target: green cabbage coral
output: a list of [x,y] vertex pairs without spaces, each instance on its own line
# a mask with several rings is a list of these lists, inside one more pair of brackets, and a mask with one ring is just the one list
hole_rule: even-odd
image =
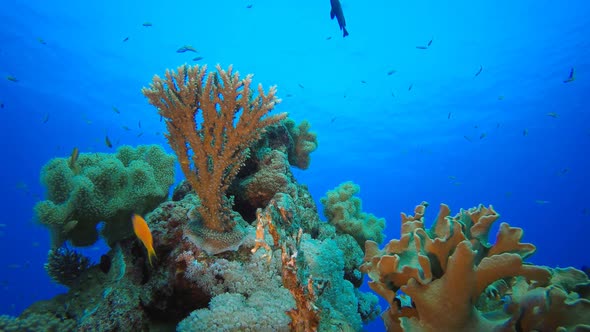
[[74,163],[68,158],[54,158],[45,165],[41,173],[41,180],[47,189],[47,199],[36,204],[35,212],[40,223],[51,230],[53,247],[57,247],[69,239],[76,246],[90,246],[98,240],[97,224],[104,220],[105,224],[102,233],[109,245],[132,234],[130,219],[132,213],[143,214],[150,211],[166,199],[170,187],[174,181],[174,156],[165,153],[163,149],[156,145],[135,147],[121,146],[115,154],[97,153],[82,153]]

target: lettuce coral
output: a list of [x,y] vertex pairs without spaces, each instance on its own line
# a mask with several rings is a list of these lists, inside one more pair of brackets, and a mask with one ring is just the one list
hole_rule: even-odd
[[382,315],[388,331],[487,331],[572,330],[590,323],[589,279],[580,271],[566,275],[558,270],[526,264],[523,260],[535,252],[535,245],[519,242],[523,234],[522,229],[510,227],[507,223],[501,223],[495,243],[488,243],[488,235],[493,224],[500,217],[492,207],[480,207],[464,210],[452,218],[448,206],[441,205],[438,217],[429,229],[425,229],[423,217],[427,202],[416,207],[414,217],[402,214],[401,239],[391,241],[380,251],[376,242],[367,241],[364,262],[360,269],[371,277],[369,286],[388,301],[390,307]]
[[36,204],[35,211],[39,222],[51,230],[53,247],[58,247],[68,239],[76,246],[89,246],[96,242],[98,236],[97,223],[105,221],[103,235],[110,244],[133,233],[129,221],[132,213],[144,214],[158,206],[168,195],[169,187],[174,183],[174,157],[165,153],[163,149],[156,145],[133,147],[121,145],[116,154],[96,153],[81,153],[75,163],[71,165],[70,158],[53,158],[43,168],[41,175],[42,183],[47,187],[47,199]]

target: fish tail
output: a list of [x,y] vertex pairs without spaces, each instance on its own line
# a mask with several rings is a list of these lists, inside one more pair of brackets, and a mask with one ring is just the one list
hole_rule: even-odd
[[150,266],[154,266],[153,265],[152,257],[157,259],[157,257],[154,249],[152,248],[154,247],[150,247],[149,249],[148,247],[148,259]]
[[346,29],[347,28],[343,27],[343,37],[345,37],[349,35],[349,34]]

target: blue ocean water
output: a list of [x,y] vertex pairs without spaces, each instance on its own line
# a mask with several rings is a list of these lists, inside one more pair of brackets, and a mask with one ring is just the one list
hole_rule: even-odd
[[[551,1],[439,2],[341,1],[350,35],[343,39],[336,20],[330,20],[330,1],[122,1],[107,0],[98,2],[3,0],[0,12],[0,141],[2,145],[2,212],[0,227],[0,314],[17,315],[31,303],[66,290],[52,283],[43,268],[49,246],[49,233],[35,223],[32,206],[44,196],[39,180],[40,169],[51,157],[68,157],[75,146],[83,152],[113,152],[117,145],[160,144],[171,152],[162,135],[166,128],[140,91],[154,76],[184,63],[233,66],[243,74],[255,73],[254,80],[266,86],[277,85],[282,102],[277,108],[297,121],[308,119],[320,142],[308,171],[295,171],[299,182],[307,184],[319,206],[319,198],[345,180],[360,184],[364,211],[386,218],[387,239],[399,237],[399,212],[409,213],[423,200],[430,202],[428,221],[435,217],[439,203],[449,204],[453,212],[480,204],[492,204],[506,222],[525,229],[524,241],[537,245],[537,253],[529,260],[539,265],[580,267],[589,264],[587,237],[590,232],[590,99],[590,19],[590,4],[579,0],[558,3]],[[96,258],[107,249],[102,244],[84,250]],[[182,45],[192,45],[198,52],[176,53]],[[115,148],[105,146],[105,136],[110,138]],[[573,67],[575,80],[565,83]],[[378,320],[369,329],[384,329]]]

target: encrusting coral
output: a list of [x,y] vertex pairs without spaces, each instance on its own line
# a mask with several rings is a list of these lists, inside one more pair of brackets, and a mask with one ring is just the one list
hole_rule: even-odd
[[103,220],[106,224],[101,233],[110,244],[133,234],[129,220],[132,213],[142,214],[151,211],[167,198],[169,189],[174,181],[174,157],[165,153],[161,147],[156,145],[134,147],[120,146],[115,154],[97,153],[81,153],[75,163],[71,164],[71,158],[53,158],[43,168],[41,175],[42,183],[47,187],[47,199],[36,204],[35,211],[40,223],[51,230],[53,248],[59,247],[68,239],[74,246],[89,246],[96,242],[99,235],[96,225]]
[[178,157],[184,175],[201,200],[198,210],[201,216],[200,223],[194,225],[195,238],[203,249],[212,254],[235,249],[241,242],[245,233],[238,216],[231,212],[231,201],[225,197],[228,188],[247,158],[249,146],[259,139],[267,126],[277,123],[286,117],[285,113],[270,116],[266,116],[280,100],[275,96],[277,88],[271,87],[267,95],[259,84],[257,95],[251,87],[253,77],[249,75],[242,79],[230,66],[228,70],[224,70],[217,66],[217,72],[208,75],[206,66],[184,66],[179,67],[176,72],[167,69],[165,79],[155,76],[149,88],[144,88],[142,92],[165,119],[168,131],[166,138]]
[[[590,306],[590,281],[580,270],[570,282],[561,282],[560,271],[523,263],[524,259],[535,252],[533,244],[521,243],[522,229],[510,227],[507,223],[501,223],[495,244],[488,243],[488,235],[492,225],[499,217],[492,207],[481,206],[463,211],[451,218],[449,207],[443,204],[433,225],[427,230],[424,225],[423,215],[427,204],[423,203],[416,207],[414,216],[402,215],[401,240],[391,240],[382,251],[375,242],[367,240],[364,263],[360,268],[371,277],[369,287],[386,299],[390,306],[382,315],[388,331],[488,331],[573,330],[577,327],[590,328]],[[563,310],[572,310],[572,315],[565,314]]]

